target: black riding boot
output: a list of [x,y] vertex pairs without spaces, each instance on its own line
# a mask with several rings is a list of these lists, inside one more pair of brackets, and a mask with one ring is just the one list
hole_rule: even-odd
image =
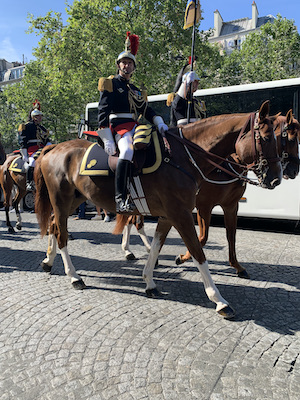
[[35,186],[33,178],[34,167],[30,166],[27,171],[26,176],[26,189],[29,191],[33,191],[35,190]]
[[117,165],[115,179],[115,190],[116,212],[119,213],[132,213],[136,208],[134,204],[128,197],[127,188],[127,184],[128,178],[130,171],[131,162],[127,160],[119,159]]

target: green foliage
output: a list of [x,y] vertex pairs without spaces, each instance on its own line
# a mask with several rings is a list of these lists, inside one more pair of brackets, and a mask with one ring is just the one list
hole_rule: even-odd
[[298,77],[300,73],[300,36],[294,24],[294,20],[288,20],[278,15],[272,24],[269,22],[261,27],[261,29],[248,35],[243,43],[240,51],[236,50],[229,56],[225,57],[224,63],[220,71],[220,75],[222,75],[223,82],[226,81],[230,84],[243,83],[250,83]]
[[[39,99],[45,117],[43,123],[52,133],[52,140],[57,142],[76,137],[76,126],[88,102],[97,101],[99,94],[97,89],[98,79],[103,76],[108,76],[116,73],[116,57],[124,50],[126,31],[139,35],[140,45],[137,57],[137,67],[132,80],[138,86],[146,86],[148,95],[172,91],[178,72],[188,59],[191,51],[192,28],[183,31],[183,24],[186,0],[159,2],[155,0],[126,0],[121,3],[116,0],[74,0],[73,5],[67,9],[69,16],[66,26],[62,23],[61,14],[50,11],[43,17],[28,16],[29,32],[40,37],[39,45],[34,51],[36,60],[26,64],[25,75],[21,82],[5,89],[0,98],[1,115],[0,120],[0,127],[5,143],[15,143],[17,128],[20,122],[27,120],[29,110],[35,99]],[[199,86],[203,88],[299,76],[299,35],[293,22],[278,16],[274,24],[267,24],[259,31],[247,36],[240,52],[235,51],[230,55],[221,56],[218,47],[207,42],[208,32],[199,32],[195,40],[195,53],[198,57],[196,70],[201,79]]]

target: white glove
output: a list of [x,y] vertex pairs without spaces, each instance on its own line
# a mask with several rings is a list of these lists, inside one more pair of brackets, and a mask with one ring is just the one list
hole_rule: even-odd
[[104,144],[104,148],[105,152],[109,155],[113,155],[116,153],[116,149],[115,142],[113,140],[109,140],[105,139],[103,140]]
[[28,163],[29,159],[29,157],[28,152],[26,148],[22,148],[21,150],[20,148],[20,152],[22,156],[23,160],[23,161]]
[[107,128],[99,129],[97,132],[104,144],[104,148],[105,152],[109,155],[112,155],[116,153],[116,149],[115,142],[114,142],[111,130],[108,126]]
[[157,128],[160,133],[162,134],[169,129],[168,128],[168,127],[164,122],[162,118],[163,117],[157,116],[156,115],[153,119],[153,122]]

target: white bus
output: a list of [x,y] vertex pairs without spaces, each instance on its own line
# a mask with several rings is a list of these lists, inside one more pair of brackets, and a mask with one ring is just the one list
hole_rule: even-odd
[[[300,78],[273,81],[199,90],[194,95],[205,101],[207,110],[207,117],[221,114],[247,112],[252,112],[259,108],[262,103],[266,100],[270,100],[270,114],[273,115],[281,111],[284,116],[291,107],[295,117],[299,122],[300,114]],[[239,207],[238,216],[245,217],[265,218],[297,221],[300,220],[300,175],[293,180],[283,180],[281,184],[273,190],[263,189],[252,185],[248,185],[244,195],[240,202]],[[170,108],[166,106],[167,94],[149,96],[148,100],[154,110],[163,117],[167,124],[170,120]],[[86,130],[93,131],[97,129],[97,111],[98,103],[89,103],[86,107]],[[213,214],[218,215],[223,215],[222,208],[218,206],[213,209]],[[256,179],[253,173],[248,174],[251,179]]]

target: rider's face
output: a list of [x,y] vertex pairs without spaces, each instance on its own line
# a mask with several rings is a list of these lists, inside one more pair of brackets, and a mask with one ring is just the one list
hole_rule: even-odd
[[127,79],[129,79],[135,68],[135,66],[134,61],[129,58],[124,58],[120,60],[119,65],[119,74]]
[[33,120],[36,124],[40,124],[42,120],[42,115],[38,115],[33,117]]

